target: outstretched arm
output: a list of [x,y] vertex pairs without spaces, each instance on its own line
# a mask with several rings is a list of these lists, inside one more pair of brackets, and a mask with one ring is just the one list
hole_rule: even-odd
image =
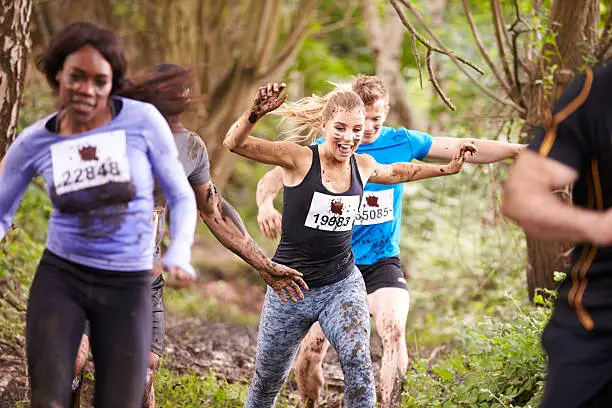
[[290,169],[295,168],[295,159],[306,152],[311,152],[308,148],[292,142],[282,141],[273,142],[250,136],[258,120],[262,118],[265,114],[278,108],[286,100],[286,95],[280,96],[286,85],[277,83],[259,87],[253,105],[231,126],[224,139],[223,145],[233,152],[250,159],[263,163],[276,165]]
[[394,184],[454,174],[458,173],[462,168],[463,164],[468,156],[475,154],[478,150],[475,146],[469,143],[465,143],[460,145],[450,163],[446,165],[424,165],[401,162],[390,164],[381,164],[377,162],[369,155],[357,155],[360,168],[365,179],[369,182],[381,184]]
[[24,137],[20,137],[10,147],[6,155],[0,163],[0,241],[4,238],[8,231],[11,227],[13,218],[26,191],[29,183],[35,174],[30,163],[30,155],[25,148]]
[[585,209],[576,206],[570,207],[565,204],[555,195],[554,191],[572,183],[578,179],[578,172],[573,168],[553,159],[541,156],[530,150],[525,150],[517,159],[511,169],[504,187],[502,212],[507,217],[515,221],[528,232],[540,238],[564,240],[569,240],[575,242],[588,242],[602,246],[612,245],[612,211],[608,210],[604,212]]
[[471,143],[478,149],[477,153],[470,157],[466,158],[466,162],[481,164],[494,163],[506,159],[515,157],[520,152],[525,149],[527,145],[507,143],[483,139],[442,137],[434,137],[429,151],[423,161],[432,162],[446,162],[452,159],[458,147],[464,143]]
[[300,273],[286,266],[271,261],[249,235],[238,213],[220,194],[211,180],[205,184],[194,188],[198,210],[201,217],[214,235],[224,246],[233,252],[258,271],[267,283],[273,288],[283,301],[287,301],[284,292],[295,302],[304,298],[300,286],[307,290],[307,286],[301,277]]
[[257,221],[262,232],[268,239],[276,239],[281,232],[282,224],[282,215],[274,208],[274,200],[283,186],[282,173],[282,169],[277,166],[265,174],[258,183],[256,194],[256,200],[258,207],[258,212]]

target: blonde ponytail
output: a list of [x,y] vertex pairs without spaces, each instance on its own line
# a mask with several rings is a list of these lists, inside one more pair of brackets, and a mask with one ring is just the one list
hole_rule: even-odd
[[317,138],[322,136],[322,129],[325,122],[333,116],[338,109],[351,110],[357,108],[365,109],[363,103],[359,97],[351,88],[347,83],[341,85],[336,85],[335,89],[322,97],[314,95],[303,98],[295,102],[287,102],[273,112],[275,114],[284,116],[283,121],[289,119],[291,123],[291,129],[281,133],[281,137],[283,137],[287,140],[303,144],[312,144]]

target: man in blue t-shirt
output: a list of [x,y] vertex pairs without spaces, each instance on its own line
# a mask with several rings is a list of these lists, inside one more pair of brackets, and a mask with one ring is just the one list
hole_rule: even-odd
[[[362,273],[367,289],[369,306],[383,345],[383,354],[379,379],[380,407],[387,408],[393,405],[401,390],[401,381],[408,366],[408,356],[405,338],[407,316],[409,309],[409,293],[399,257],[402,204],[404,184],[385,185],[366,183],[359,217],[353,230],[352,245],[356,264]],[[434,137],[422,132],[402,128],[396,129],[383,126],[389,110],[389,93],[381,80],[373,76],[358,76],[352,85],[353,90],[360,95],[366,106],[366,120],[363,140],[356,153],[369,154],[380,163],[387,164],[402,161],[418,160],[447,162],[451,160],[460,143],[471,142],[477,146],[478,152],[466,161],[473,163],[491,163],[513,157],[525,146],[487,140],[441,137]],[[322,362],[329,345],[319,325],[315,324],[302,343],[296,363],[296,376],[299,392],[303,399],[312,401],[317,406],[323,382]],[[257,192],[257,203],[259,207],[258,222],[262,231],[268,238],[275,239],[281,230],[281,215],[273,206],[274,199],[283,186],[280,168],[275,168],[267,173],[259,182]]]

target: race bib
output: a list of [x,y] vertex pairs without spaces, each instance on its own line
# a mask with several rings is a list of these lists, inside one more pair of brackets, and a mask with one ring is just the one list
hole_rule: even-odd
[[360,195],[346,196],[335,196],[314,192],[309,211],[304,225],[311,228],[329,231],[348,231],[352,229],[359,206],[360,199]]
[[126,136],[123,130],[101,133],[73,140],[69,140],[51,145],[51,155],[56,194],[60,195],[106,184],[110,182],[116,182],[123,183],[131,181],[130,168],[126,148]]
[[378,224],[393,220],[393,197],[394,189],[386,189],[388,190],[374,191],[365,191],[362,201],[360,210],[357,216],[356,225],[371,225]]

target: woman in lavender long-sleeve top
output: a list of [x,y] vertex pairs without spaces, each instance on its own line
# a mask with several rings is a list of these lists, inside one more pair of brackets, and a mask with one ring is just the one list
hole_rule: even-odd
[[[138,85],[123,86],[126,63],[121,44],[113,33],[89,23],[79,22],[70,25],[56,37],[38,61],[39,67],[59,96],[60,110],[26,128],[13,143],[5,157],[0,182],[0,239],[4,238],[30,180],[42,174],[53,205],[45,251],[38,267],[30,292],[27,320],[27,351],[32,407],[68,407],[74,362],[85,320],[91,322],[91,343],[96,369],[95,407],[138,407],[142,400],[151,335],[151,302],[149,273],[153,259],[153,237],[152,220],[154,175],[159,180],[171,212],[171,244],[163,260],[164,268],[181,284],[186,284],[196,276],[189,260],[197,215],[194,196],[178,160],[177,149],[169,126],[157,107],[165,113],[176,114],[186,107],[178,87],[176,98],[170,94],[176,73]],[[119,97],[120,92],[143,101]],[[164,93],[156,92],[156,87],[164,86]]]

